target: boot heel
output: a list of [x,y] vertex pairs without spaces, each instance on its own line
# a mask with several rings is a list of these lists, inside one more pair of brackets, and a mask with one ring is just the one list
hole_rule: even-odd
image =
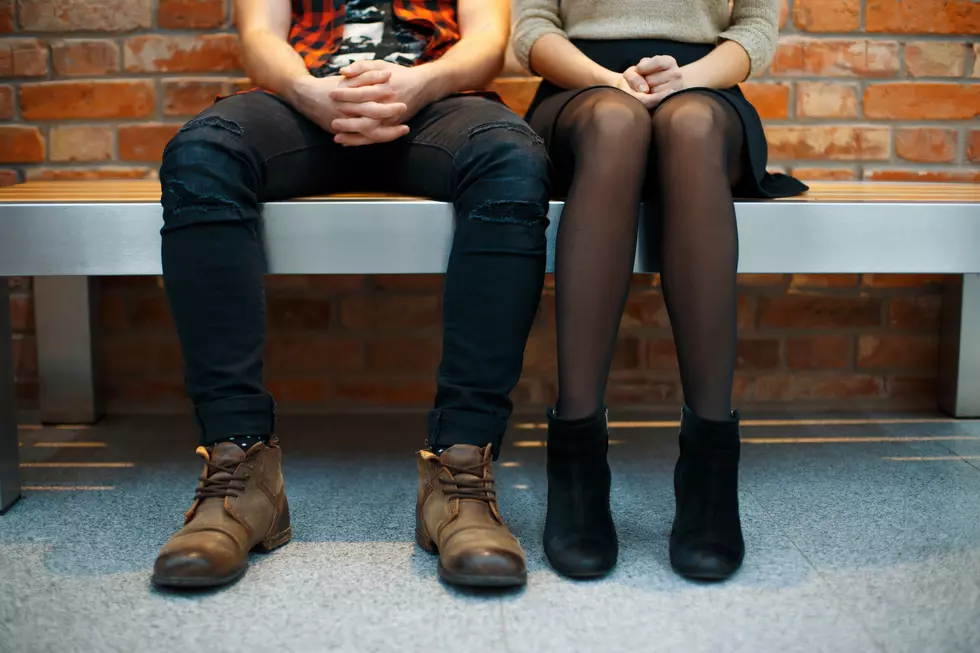
[[416,526],[415,531],[416,541],[421,548],[431,554],[437,554],[438,552],[436,545],[429,535],[419,512],[417,508],[416,517]]
[[274,526],[271,531],[272,534],[258,544],[255,548],[257,552],[268,553],[286,544],[291,540],[292,534],[288,502],[284,495],[282,508],[279,512],[278,518]]

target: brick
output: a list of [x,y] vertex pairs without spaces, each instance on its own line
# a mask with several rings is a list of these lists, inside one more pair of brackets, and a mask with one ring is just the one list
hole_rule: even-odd
[[14,97],[13,88],[8,85],[0,85],[0,120],[7,120],[13,118],[14,114]]
[[646,368],[656,370],[667,370],[677,374],[678,367],[675,344],[672,338],[660,338],[662,339],[651,340],[646,343],[645,352]]
[[27,31],[56,32],[85,31],[99,31],[116,32],[150,28],[152,24],[152,10],[153,0],[101,0],[97,2],[90,0],[18,0],[18,17],[21,28]]
[[169,29],[205,29],[218,27],[225,23],[227,12],[227,0],[160,0],[157,15],[157,25],[162,28]]
[[643,366],[641,362],[643,355],[643,344],[638,338],[630,336],[625,336],[618,339],[615,346],[613,360],[611,366],[612,370],[635,370],[639,369]]
[[823,159],[846,160],[887,160],[891,154],[890,128],[882,126],[858,126],[812,125],[808,126],[770,125],[765,129],[769,146],[769,156],[774,159]]
[[836,288],[853,287],[857,285],[858,281],[858,274],[793,274],[791,282],[791,288],[795,289],[802,288]]
[[898,157],[905,160],[916,162],[928,162],[932,163],[953,161],[956,157],[958,133],[951,129],[929,128],[905,128],[896,130],[895,151]]
[[344,297],[341,304],[341,324],[348,329],[402,329],[428,327],[437,327],[441,325],[441,301],[438,296],[412,295],[383,295],[365,296]]
[[788,0],[781,0],[780,4],[779,21],[778,25],[780,30],[784,28],[787,22],[789,10]]
[[271,329],[325,329],[330,325],[332,313],[330,301],[321,299],[309,298],[288,298],[276,297],[267,299],[267,319]]
[[850,32],[858,29],[860,25],[860,18],[861,0],[796,0],[794,8],[794,23],[799,30],[810,32]]
[[364,364],[364,342],[357,340],[337,337],[333,334],[292,332],[280,332],[269,338],[266,345],[266,369],[273,374],[303,374],[346,373],[362,369]]
[[749,331],[753,330],[756,325],[756,301],[754,297],[749,297],[740,293],[737,298],[737,325],[740,332]]
[[132,37],[126,40],[124,48],[124,69],[128,72],[166,72],[175,73],[198,72],[221,72],[241,69],[238,41],[234,34],[217,34],[196,36],[174,36],[146,35]]
[[532,77],[513,77],[511,78],[498,78],[488,86],[488,90],[496,92],[508,107],[519,115],[525,115],[540,85],[540,81]]
[[789,84],[753,81],[740,84],[741,89],[746,97],[755,108],[762,119],[781,119],[789,117],[789,102],[790,88]]
[[858,356],[857,363],[859,368],[915,369],[925,371],[935,370],[938,365],[938,337],[934,335],[890,335],[861,335],[858,341]]
[[33,331],[34,327],[34,308],[31,296],[18,295],[10,296],[10,322],[11,328],[15,333],[29,331]]
[[163,109],[164,116],[192,116],[196,115],[215,102],[216,97],[228,93],[229,81],[227,80],[189,79],[176,79],[162,81]]
[[980,34],[980,4],[973,0],[868,0],[865,12],[865,28],[867,32],[958,34]]
[[15,335],[11,341],[14,373],[15,380],[34,379],[37,377],[38,364],[37,363],[37,350],[35,337],[31,335]]
[[980,182],[980,171],[965,169],[938,170],[900,169],[884,169],[866,168],[863,172],[863,179],[877,181],[893,181],[973,183]]
[[913,329],[927,331],[935,331],[940,327],[942,306],[942,295],[922,295],[910,297],[896,297],[889,300],[887,323],[889,327],[903,329]]
[[669,321],[662,295],[657,292],[632,292],[627,300],[621,324],[623,328],[644,326],[655,327],[669,327]]
[[777,297],[765,297],[760,299],[760,323],[762,327],[787,328],[850,328],[878,326],[881,322],[881,302],[878,298],[864,297],[841,297],[798,295],[788,295]]
[[973,51],[973,67],[972,78],[980,78],[980,43],[974,43],[972,47]]
[[783,37],[771,68],[773,75],[810,75],[840,77],[891,77],[898,73],[900,61],[900,47],[898,42],[861,40],[818,40]]
[[33,168],[26,171],[26,177],[28,181],[84,181],[106,179],[145,179],[150,177],[152,173],[149,167],[104,166],[93,168]]
[[54,42],[51,47],[52,51],[54,70],[59,76],[96,76],[118,71],[120,67],[120,52],[118,46],[113,41],[88,39],[73,39]]
[[120,160],[124,161],[157,163],[161,161],[164,148],[177,132],[181,126],[176,124],[155,124],[124,125],[118,128],[119,154]]
[[395,338],[391,339],[373,340],[365,342],[365,362],[367,370],[374,372],[413,372],[434,373],[440,361],[442,352],[441,343],[438,338]]
[[[980,163],[980,130],[973,130],[968,133],[968,137],[966,155],[968,161],[976,163]],[[2,99],[0,99],[0,106],[2,106]]]
[[162,407],[173,406],[183,412],[190,409],[189,403],[183,383],[179,377],[170,379],[155,379],[151,380],[132,377],[128,377],[116,382],[109,381],[106,385],[106,394],[110,404],[110,410],[119,406],[125,406],[124,410],[134,412],[134,407],[138,409],[158,410]]
[[0,129],[0,163],[34,163],[43,161],[45,156],[45,142],[38,127],[18,125],[2,125]]
[[794,167],[792,174],[799,179],[804,180],[852,180],[857,179],[857,174],[855,170],[851,168],[802,167]]
[[47,74],[48,66],[48,51],[42,42],[36,39],[19,39],[5,38],[0,41],[0,77],[42,77]]
[[268,390],[279,404],[290,405],[324,405],[330,398],[330,389],[328,383],[322,379],[292,379],[274,378],[267,382]]
[[677,382],[668,380],[643,378],[620,378],[613,376],[608,383],[606,396],[607,402],[611,405],[639,405],[646,406],[655,405],[668,401],[674,402],[679,396],[679,387]]
[[787,280],[787,275],[781,274],[743,274],[737,274],[737,283],[741,286],[769,287],[784,286]]
[[849,375],[829,374],[806,375],[802,374],[774,374],[757,377],[755,383],[755,399],[762,401],[825,400],[836,400],[883,397],[885,389],[884,378],[860,374]]
[[980,85],[966,85],[950,83],[899,82],[868,85],[864,97],[864,110],[867,117],[877,119],[915,120],[920,119],[942,120],[947,119],[969,119],[980,116]]
[[161,293],[152,296],[138,297],[131,298],[131,308],[129,316],[129,324],[141,330],[164,330],[170,333],[174,328],[174,322],[166,296]]
[[106,377],[136,375],[148,378],[157,378],[168,375],[180,376],[182,369],[182,356],[175,332],[159,337],[150,337],[137,331],[127,334],[116,333],[112,338],[104,338],[101,342],[101,360]]
[[20,182],[19,176],[17,170],[4,169],[0,169],[0,187],[8,186],[16,184]]
[[940,286],[946,281],[946,276],[939,274],[863,274],[861,281],[862,286],[872,288],[920,288],[930,286]]
[[938,380],[934,375],[926,378],[911,378],[897,377],[887,379],[888,394],[891,398],[904,400],[919,399],[928,404],[934,404],[938,389]]
[[441,291],[443,287],[444,275],[440,274],[384,274],[380,275],[372,275],[371,279],[375,288],[382,290],[414,290]]
[[859,98],[859,88],[857,84],[845,83],[806,82],[801,81],[797,83],[796,108],[796,115],[800,117],[827,118],[854,118],[858,116]]
[[7,33],[12,33],[14,30],[14,0],[0,0],[0,34]]
[[965,69],[966,57],[968,50],[967,44],[958,42],[910,42],[905,45],[905,61],[908,74],[913,77],[960,77],[964,75]]
[[787,366],[792,369],[840,369],[849,366],[853,349],[853,340],[851,336],[837,335],[819,335],[794,338],[788,338],[786,342],[786,358]]
[[271,275],[266,277],[266,288],[269,292],[279,295],[314,293],[358,292],[364,289],[365,283],[365,277],[361,275],[346,274],[348,275]]
[[67,125],[53,127],[49,135],[50,153],[50,160],[54,162],[97,161],[103,161],[111,159],[113,155],[113,135],[111,127],[87,125]]
[[775,339],[738,339],[735,363],[737,369],[771,369],[779,367],[780,361],[780,341]]
[[414,406],[431,404],[435,393],[435,380],[401,380],[384,378],[386,379],[342,379],[335,382],[331,387],[333,398],[339,401],[356,405]]
[[109,81],[64,81],[23,84],[20,89],[20,103],[23,117],[28,120],[51,120],[67,118],[85,119],[140,118],[152,116],[155,108],[155,90],[150,80],[113,80]]

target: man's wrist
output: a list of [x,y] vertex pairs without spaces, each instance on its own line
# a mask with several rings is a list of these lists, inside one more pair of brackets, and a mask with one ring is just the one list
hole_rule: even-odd
[[450,72],[443,63],[438,60],[413,67],[412,72],[420,78],[421,97],[423,106],[436,102],[450,95],[455,91],[452,87],[452,82]]

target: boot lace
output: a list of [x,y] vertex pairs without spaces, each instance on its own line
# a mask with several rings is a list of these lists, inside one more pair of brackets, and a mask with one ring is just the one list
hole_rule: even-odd
[[[237,475],[233,474],[239,463],[218,464],[208,461],[205,475],[200,478],[200,484],[196,491],[195,498],[200,500],[210,498],[238,497],[240,492],[245,492],[245,483],[249,478],[249,474]],[[219,473],[228,475],[217,478],[213,477]]]
[[[447,487],[443,491],[449,499],[467,499],[481,501],[488,504],[496,501],[496,491],[494,487],[494,480],[491,473],[484,477],[484,469],[485,465],[481,463],[473,466],[461,467],[450,465],[443,465],[454,478],[439,477],[440,483]],[[471,475],[477,478],[459,478],[459,475]]]

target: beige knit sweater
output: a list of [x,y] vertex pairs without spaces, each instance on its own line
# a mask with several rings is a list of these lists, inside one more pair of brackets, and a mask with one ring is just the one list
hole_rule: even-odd
[[779,0],[734,0],[734,8],[729,15],[729,0],[516,0],[516,22],[513,33],[513,48],[519,62],[530,71],[529,58],[532,47],[539,38],[548,33],[562,34],[569,38],[596,39],[633,39],[658,38],[693,43],[715,44],[722,39],[734,41],[743,46],[750,56],[752,74],[760,73],[769,65],[777,47]]

